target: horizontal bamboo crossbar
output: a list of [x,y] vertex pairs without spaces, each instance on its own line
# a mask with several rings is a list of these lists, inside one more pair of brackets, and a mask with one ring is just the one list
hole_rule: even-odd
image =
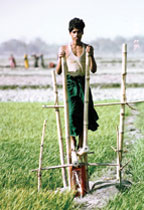
[[[70,167],[75,167],[74,164],[65,164],[63,165],[51,166],[43,168],[41,168],[41,170],[45,170],[56,169]],[[86,163],[88,164],[84,163],[80,163],[79,166],[87,165],[88,166],[117,166],[117,164],[105,163]],[[30,171],[35,172],[33,171],[37,171],[40,169],[33,169]]]
[[[123,102],[118,102],[106,103],[94,104],[95,107],[106,106],[121,105],[126,105],[140,103],[144,103],[144,100],[137,100],[139,101],[135,101]],[[46,108],[56,108],[54,109],[60,108],[64,108],[64,105],[44,105],[41,107]]]

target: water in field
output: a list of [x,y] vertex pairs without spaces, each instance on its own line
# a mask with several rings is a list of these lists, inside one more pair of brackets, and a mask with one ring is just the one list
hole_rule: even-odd
[[[42,102],[52,102],[54,99],[52,84],[52,80],[51,73],[55,68],[44,68],[46,69],[39,68],[35,68],[31,66],[29,69],[24,69],[22,58],[19,62],[19,66],[15,69],[10,69],[8,66],[8,61],[0,59],[0,101],[7,101]],[[90,83],[92,88],[93,98],[94,101],[105,100],[113,99],[118,100],[120,99],[121,67],[121,58],[99,58],[97,60],[98,72],[90,75]],[[127,101],[140,100],[144,100],[144,72],[143,67],[144,61],[141,59],[132,59],[128,60],[128,64],[126,81],[128,86],[127,91]],[[56,76],[57,84],[62,86],[62,76]],[[59,88],[59,100],[62,101],[63,99],[63,93],[62,88]],[[51,60],[47,60],[47,65]],[[53,62],[57,62],[54,59]]]

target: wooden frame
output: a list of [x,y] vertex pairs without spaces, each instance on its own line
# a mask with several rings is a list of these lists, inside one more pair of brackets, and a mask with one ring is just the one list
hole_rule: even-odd
[[[62,57],[61,60],[62,65],[63,81],[63,88],[64,104],[64,108],[65,124],[65,134],[66,142],[67,158],[67,164],[70,164],[71,162],[71,149],[70,138],[69,123],[69,116],[68,101],[67,85],[67,84],[66,68],[65,67],[65,57]],[[68,166],[68,185],[71,190],[71,176],[70,169]]]
[[[58,133],[58,140],[59,144],[60,158],[61,164],[63,165],[65,164],[64,157],[63,141],[62,130],[60,115],[59,108],[55,108],[56,116],[57,127]],[[52,71],[52,78],[53,84],[54,96],[55,100],[53,101],[55,101],[55,105],[59,105],[58,94],[57,88],[56,77],[55,71]],[[63,184],[64,188],[67,187],[67,181],[66,172],[65,168],[62,168],[62,174]]]
[[124,44],[122,46],[122,66],[121,83],[121,104],[122,102],[120,109],[120,119],[118,135],[117,146],[117,165],[118,163],[117,172],[117,178],[120,182],[121,184],[121,179],[122,179],[121,175],[122,159],[123,144],[124,136],[124,127],[125,115],[125,111],[126,95],[126,82],[127,66],[127,46],[128,45]]
[[[121,173],[123,169],[129,162],[122,166],[122,154],[123,150],[124,132],[125,109],[126,105],[130,107],[131,108],[130,104],[143,103],[144,101],[144,100],[133,101],[129,101],[129,103],[126,99],[126,80],[127,60],[127,45],[123,43],[122,50],[122,64],[121,85],[121,102],[103,103],[93,105],[96,107],[120,105],[120,122],[119,127],[117,130],[117,149],[112,148],[116,153],[117,151],[117,163],[112,164],[110,163],[88,163],[87,158],[87,153],[84,160],[84,162],[79,163],[79,167],[85,165],[86,167],[91,166],[113,166],[117,168],[117,178],[120,182],[120,185],[122,180],[122,175]],[[67,155],[67,164],[63,164],[61,160],[61,165],[54,166],[42,167],[42,153],[44,136],[42,138],[40,156],[39,164],[39,168],[38,169],[34,169],[31,171],[37,171],[38,173],[38,190],[40,189],[41,183],[41,170],[59,169],[60,168],[65,169],[63,168],[68,168],[69,187],[71,190],[71,185],[70,181],[71,177],[70,171],[70,167],[76,167],[71,163],[70,156],[70,150],[71,152],[70,143],[69,127],[68,110],[68,109],[67,86],[65,64],[65,58],[62,58],[63,79],[64,95],[64,105],[59,105],[57,99],[55,99],[55,105],[43,105],[43,108],[55,108],[56,111],[60,108],[64,108],[65,110],[65,121],[66,133]],[[85,135],[83,144],[83,148],[87,148],[87,125],[88,127],[87,120],[87,116],[84,116],[84,135]],[[89,85],[89,75],[87,75],[86,78],[86,89],[88,89]],[[85,108],[83,109],[87,109],[88,105],[88,96],[87,97],[86,95]],[[56,95],[57,90],[55,89],[56,85],[56,79],[54,83],[55,94],[55,98],[57,97]],[[86,178],[88,182],[88,177],[86,177]],[[45,129],[43,125],[43,130]],[[43,134],[46,132],[44,130]]]

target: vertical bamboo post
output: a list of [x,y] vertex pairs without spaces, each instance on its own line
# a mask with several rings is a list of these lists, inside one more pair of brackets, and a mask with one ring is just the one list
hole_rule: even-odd
[[[117,168],[117,178],[120,182],[121,184],[121,174],[122,158],[123,145],[124,133],[124,129],[125,113],[125,104],[121,104],[120,112],[120,116],[119,133],[118,149],[118,153],[119,165]],[[126,81],[127,65],[127,46],[128,45],[124,44],[122,46],[122,66],[121,83],[121,103],[125,103],[126,101]]]
[[121,169],[120,171],[121,165],[120,158],[120,154],[119,149],[120,151],[119,146],[119,131],[117,127],[117,151],[116,149],[117,153],[117,180],[120,180],[121,183]]
[[[61,122],[59,108],[55,108],[56,116],[57,125],[58,135],[59,149],[60,153],[60,157],[61,165],[64,165],[65,164],[64,159],[63,143],[62,131]],[[56,76],[55,71],[56,70],[52,71],[53,88],[54,89],[55,105],[59,105],[58,94],[57,86],[56,81]],[[62,174],[63,184],[64,188],[67,187],[66,171],[66,169],[64,168],[62,168]]]
[[86,65],[85,70],[86,68],[85,75],[85,87],[84,102],[84,115],[83,130],[83,148],[86,150],[88,150],[88,114],[89,98],[89,85],[90,75],[89,70],[90,60],[89,55],[90,54],[86,53]]
[[[87,153],[89,149],[88,148],[88,114],[89,98],[89,85],[90,75],[89,71],[90,61],[89,55],[90,54],[86,53],[86,57],[85,74],[85,88],[84,105],[84,114],[83,131],[83,144],[84,156],[84,160],[87,165],[88,162],[88,158]],[[86,171],[86,190],[88,193],[89,189],[89,185],[88,170],[88,166],[86,165],[85,167]]]
[[41,175],[42,161],[43,151],[44,139],[45,135],[46,123],[48,121],[44,120],[42,132],[41,142],[40,149],[39,163],[38,176],[38,191],[40,191],[41,185]]
[[[68,102],[67,86],[67,78],[65,65],[66,61],[65,62],[65,57],[62,57],[61,60],[62,64],[63,80],[63,87],[64,103],[64,107],[65,123],[65,131],[66,141],[67,157],[67,164],[70,164],[71,162],[71,149],[70,138],[69,123],[69,117]],[[68,181],[69,187],[71,190],[71,174],[70,167],[68,167]]]

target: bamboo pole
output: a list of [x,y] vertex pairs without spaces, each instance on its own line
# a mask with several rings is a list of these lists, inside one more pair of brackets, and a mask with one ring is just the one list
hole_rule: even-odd
[[126,164],[122,166],[121,171],[129,164],[130,160],[129,160]]
[[48,121],[44,120],[42,132],[41,142],[40,149],[39,163],[38,174],[38,191],[40,191],[41,185],[41,179],[42,173],[41,175],[42,161],[43,151],[44,139],[45,135],[46,123]]
[[[109,163],[79,163],[79,166],[87,165],[88,166],[103,166],[101,167],[106,166],[115,166],[113,167],[118,166],[116,163],[113,164]],[[74,165],[72,164],[64,164],[64,165],[50,166],[42,168],[40,169],[42,170],[59,169],[61,168],[74,167]],[[39,170],[39,169],[33,169],[30,171],[35,172]]]
[[86,150],[88,150],[88,114],[89,98],[89,83],[90,77],[89,70],[90,60],[89,55],[90,54],[86,53],[86,65],[85,70],[86,68],[85,75],[85,88],[84,103],[84,116],[83,131],[83,148]]
[[[119,145],[118,150],[119,150],[118,154],[119,162],[119,166],[117,168],[117,178],[120,182],[121,184],[121,174],[122,158],[123,143],[124,135],[124,128],[125,112],[125,104],[121,104],[120,112],[120,116],[119,133],[119,139],[118,143]],[[122,67],[121,84],[121,103],[125,103],[126,101],[126,82],[127,60],[127,46],[128,45],[124,44],[122,46]]]
[[[61,122],[59,108],[55,108],[56,116],[57,125],[58,135],[59,149],[60,153],[60,157],[61,165],[62,165],[66,164],[64,162],[64,158],[63,143],[62,131]],[[56,76],[55,71],[52,71],[53,88],[54,89],[55,105],[58,105],[59,104],[58,95],[56,80]],[[64,188],[67,187],[67,183],[66,172],[65,168],[62,168],[62,174],[63,184]]]
[[88,168],[88,157],[87,152],[89,151],[88,144],[88,114],[89,98],[89,85],[90,75],[89,70],[90,62],[90,58],[88,53],[86,53],[86,57],[85,72],[85,88],[84,105],[84,114],[83,131],[83,144],[82,153],[84,153],[84,160],[86,164],[85,168],[86,176],[86,191],[89,192],[89,185]]
[[[144,103],[144,100],[136,100],[138,101],[133,101],[119,102],[106,103],[94,104],[94,107],[109,106],[122,105],[126,105],[140,103]],[[64,108],[64,105],[44,105],[41,107],[46,108]]]
[[117,151],[116,149],[117,155],[117,180],[121,180],[121,169],[120,171],[121,168],[120,155],[119,140],[119,131],[117,126]]
[[[65,123],[65,128],[66,142],[67,158],[67,164],[70,164],[71,162],[71,151],[70,138],[69,123],[69,117],[68,102],[67,86],[67,78],[65,64],[66,60],[65,62],[65,57],[62,57],[61,60],[62,64],[63,80],[63,84],[64,106]],[[71,177],[70,168],[68,168],[68,181],[69,187],[71,190]]]

